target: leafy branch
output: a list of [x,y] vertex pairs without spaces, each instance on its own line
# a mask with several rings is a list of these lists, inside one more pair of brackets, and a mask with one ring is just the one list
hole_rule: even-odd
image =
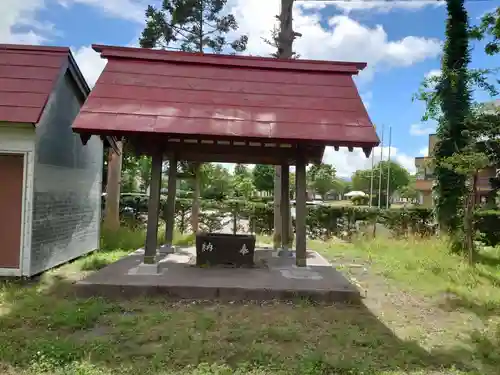
[[[417,92],[413,95],[412,100],[415,101],[417,100],[422,101],[426,104],[426,109],[422,117],[422,121],[426,121],[433,120],[440,121],[443,115],[441,108],[442,99],[441,98],[441,92],[445,83],[448,82],[454,83],[459,79],[458,75],[462,74],[461,70],[456,69],[443,74],[426,77],[421,83]],[[497,87],[490,82],[490,77],[499,73],[500,67],[493,69],[469,69],[465,72],[468,91],[473,91],[477,89],[483,90],[493,97],[499,94]],[[500,85],[500,79],[496,82]]]
[[469,34],[472,39],[479,40],[484,40],[488,35],[492,39],[486,44],[485,49],[486,54],[491,55],[496,54],[500,52],[500,7],[497,7],[496,10],[487,13],[482,17],[479,25],[475,26],[470,29]]

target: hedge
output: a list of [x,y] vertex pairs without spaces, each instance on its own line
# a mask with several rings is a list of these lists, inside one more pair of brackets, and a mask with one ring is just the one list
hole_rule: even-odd
[[[397,209],[397,208],[382,209],[353,206],[340,207],[334,206],[319,205],[317,206],[308,206],[308,214],[306,220],[307,233],[310,238],[325,239],[334,236],[349,237],[358,230],[361,222],[371,225],[375,234],[374,223],[382,224],[396,236],[403,236],[409,234],[427,236],[434,234],[436,230],[432,209],[418,207]],[[241,221],[246,219],[249,231],[260,234],[272,234],[274,226],[273,205],[272,201],[262,202],[255,202],[243,200],[228,200],[222,201],[201,199],[200,225],[202,230],[217,231],[229,224],[234,232],[242,230]],[[500,211],[492,210],[479,210],[475,212],[476,226],[479,239],[488,245],[494,246],[500,243]],[[148,196],[144,194],[122,194],[120,205],[123,214],[126,210],[126,206],[132,208],[135,220],[144,222],[148,207]],[[177,198],[175,212],[176,227],[183,233],[188,232],[190,228],[189,222],[192,204],[192,199],[182,198]],[[164,214],[166,201],[166,196],[161,196],[161,214],[162,220],[167,220]]]
[[475,212],[475,221],[479,239],[487,245],[490,246],[495,246],[500,243],[500,210],[479,210]]

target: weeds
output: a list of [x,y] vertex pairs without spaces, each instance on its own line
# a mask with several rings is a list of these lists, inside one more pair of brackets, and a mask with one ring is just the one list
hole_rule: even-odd
[[[500,255],[498,249],[486,249],[480,252],[482,261],[473,268],[468,267],[460,257],[449,254],[444,239],[366,240],[351,244],[313,241],[311,245],[336,262],[361,263],[392,284],[391,294],[401,290],[415,297],[409,305],[400,301],[396,306],[386,291],[380,290],[377,313],[363,306],[262,303],[227,304],[204,302],[167,302],[161,299],[142,299],[112,302],[101,298],[78,299],[71,292],[71,283],[67,281],[67,272],[91,272],[142,246],[144,233],[124,230],[113,234],[104,234],[103,250],[43,275],[39,283],[0,283],[0,373],[8,375],[104,375],[119,374],[192,375],[351,374],[355,375],[368,374],[496,374],[500,348],[500,323],[497,318],[500,295],[498,289]],[[438,302],[442,302],[444,292],[456,299],[453,306],[449,296],[444,307],[454,315],[458,309],[465,314],[451,324],[441,325]],[[429,329],[410,318],[423,314],[439,329]],[[435,307],[419,305],[419,296],[424,296],[435,302]],[[177,236],[177,244],[192,244],[192,238]],[[483,318],[483,326],[472,325],[470,317]],[[374,294],[379,286],[373,282],[370,292]]]

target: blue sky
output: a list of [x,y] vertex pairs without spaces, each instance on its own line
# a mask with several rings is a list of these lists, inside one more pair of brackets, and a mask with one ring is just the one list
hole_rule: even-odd
[[[355,80],[372,120],[380,130],[382,124],[392,127],[392,156],[410,171],[414,170],[413,157],[422,155],[427,145],[427,135],[434,130],[433,124],[423,124],[420,120],[424,110],[423,103],[412,102],[412,97],[425,75],[439,70],[441,49],[444,34],[445,8],[436,2],[415,1],[389,2],[370,1],[325,3],[320,1],[299,1],[294,10],[294,27],[304,35],[296,41],[295,48],[304,58],[366,61],[369,67]],[[88,47],[93,43],[116,45],[135,45],[144,24],[144,11],[147,4],[159,2],[155,0],[3,0],[0,3],[0,42],[59,45],[72,47],[80,67],[91,84],[97,79],[105,63]],[[240,24],[240,31],[250,36],[248,53],[265,55],[272,51],[261,40],[273,26],[279,7],[279,0],[228,0],[228,8],[236,17]],[[338,152],[328,149],[324,160],[334,165],[340,175],[348,176],[356,169],[369,167],[370,162],[357,151],[350,153],[345,150]],[[474,67],[492,68],[499,65],[498,58],[485,56],[481,44],[473,44],[472,63]],[[499,4],[494,1],[468,1],[467,6],[471,20],[474,24],[481,15]],[[477,94],[477,100],[490,100],[485,94]],[[381,150],[376,150],[377,158]]]

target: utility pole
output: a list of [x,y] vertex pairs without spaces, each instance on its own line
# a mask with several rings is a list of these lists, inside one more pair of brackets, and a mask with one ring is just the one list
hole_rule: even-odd
[[[293,42],[296,37],[301,36],[300,34],[293,31],[292,19],[293,17],[293,6],[294,0],[281,0],[281,6],[280,15],[277,17],[280,23],[280,29],[278,37],[278,58],[283,59],[290,59],[293,55]],[[278,249],[281,245],[282,234],[281,199],[281,166],[275,166],[274,191],[274,226],[273,245],[274,249]],[[290,226],[292,221],[289,220]]]
[[374,157],[375,151],[373,148],[371,158],[371,171],[370,182],[369,201],[369,206],[371,209],[373,202],[373,191],[374,173]]
[[388,156],[387,175],[387,180],[386,199],[386,209],[389,209],[390,189],[390,178],[391,158],[391,152],[392,132],[392,127],[390,127],[389,130],[389,145]]
[[385,125],[382,125],[382,133],[380,149],[380,153],[379,170],[379,182],[378,191],[379,189],[378,196],[378,207],[380,210],[381,206],[381,202],[382,186],[382,175],[383,177],[382,168],[383,153],[384,141],[384,133]]

